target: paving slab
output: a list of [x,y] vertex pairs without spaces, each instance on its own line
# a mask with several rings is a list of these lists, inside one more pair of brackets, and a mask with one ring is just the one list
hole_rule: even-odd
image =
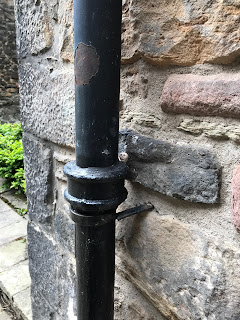
[[[28,265],[27,248],[27,243],[26,239],[27,235],[27,224],[28,222],[27,217],[20,217],[13,208],[17,208],[26,209],[26,200],[15,196],[15,195],[12,191],[8,192],[0,193],[0,289],[6,297],[10,308],[16,312],[17,318],[25,320],[32,320],[30,287],[31,282]],[[9,314],[0,306],[0,320],[11,320],[14,318]],[[0,185],[2,180],[0,178]]]
[[2,212],[9,211],[11,209],[7,203],[5,203],[1,198],[0,200],[0,211]]
[[21,221],[11,224],[5,227],[0,229],[0,246],[2,245],[24,237],[27,235],[27,220],[22,218]]
[[28,260],[24,261],[17,264],[12,267],[1,273],[0,274],[0,286],[1,288],[8,297],[12,297],[16,294],[30,287],[31,283],[31,279],[29,273]]
[[4,307],[0,304],[0,320],[11,320],[13,319],[11,315],[6,311]]
[[26,238],[22,239],[13,241],[4,245],[0,246],[0,273],[17,264],[27,259],[27,245]]
[[27,209],[27,202],[26,197],[22,195],[18,195],[12,190],[5,192],[1,194],[1,198],[10,203],[13,207],[23,209]]
[[0,201],[0,229],[5,227],[16,222],[19,222],[23,220],[21,216],[20,216],[12,209],[1,200]]
[[9,314],[4,311],[3,311],[1,312],[0,313],[0,320],[12,320],[12,318]]
[[[28,288],[18,293],[13,296],[14,306],[14,308],[18,314],[19,311],[21,315],[23,319],[24,320],[32,320],[31,298],[31,289],[29,286]],[[1,320],[1,317],[0,319]]]

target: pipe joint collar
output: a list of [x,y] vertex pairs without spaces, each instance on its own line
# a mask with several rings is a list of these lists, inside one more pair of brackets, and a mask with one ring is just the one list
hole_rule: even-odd
[[109,167],[96,167],[82,168],[77,166],[75,161],[67,163],[64,167],[64,172],[68,179],[68,187],[65,191],[65,198],[70,204],[73,210],[80,211],[84,214],[85,211],[104,211],[115,210],[118,206],[121,203],[127,198],[127,191],[124,187],[124,178],[126,177],[128,170],[126,164],[119,162],[116,164]]

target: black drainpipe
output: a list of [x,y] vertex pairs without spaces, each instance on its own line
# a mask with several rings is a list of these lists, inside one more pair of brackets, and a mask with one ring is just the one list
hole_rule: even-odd
[[127,192],[124,186],[124,178],[127,172],[126,164],[118,161],[119,106],[120,72],[121,42],[121,21],[122,5],[121,0],[74,0],[75,90],[76,138],[76,160],[65,165],[64,171],[68,178],[68,188],[65,192],[65,197],[70,204],[71,217],[76,224],[76,252],[78,291],[77,302],[78,320],[113,320],[113,302],[115,259],[115,230],[116,208],[127,198]]

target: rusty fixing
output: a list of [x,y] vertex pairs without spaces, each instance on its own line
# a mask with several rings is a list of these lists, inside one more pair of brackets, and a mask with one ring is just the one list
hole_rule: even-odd
[[89,84],[90,80],[96,75],[99,69],[99,66],[100,60],[95,48],[93,46],[84,44],[85,43],[79,43],[75,51],[75,83],[78,85],[85,85]]

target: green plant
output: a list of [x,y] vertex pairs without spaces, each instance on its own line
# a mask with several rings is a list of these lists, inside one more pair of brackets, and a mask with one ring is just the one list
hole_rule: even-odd
[[23,209],[19,208],[16,210],[17,212],[20,216],[25,216],[23,215],[27,214],[27,209]]
[[0,176],[6,180],[3,185],[4,189],[11,188],[15,189],[17,193],[25,193],[25,182],[23,164],[23,157],[22,134],[22,129],[19,123],[12,124],[6,123],[0,126]]

